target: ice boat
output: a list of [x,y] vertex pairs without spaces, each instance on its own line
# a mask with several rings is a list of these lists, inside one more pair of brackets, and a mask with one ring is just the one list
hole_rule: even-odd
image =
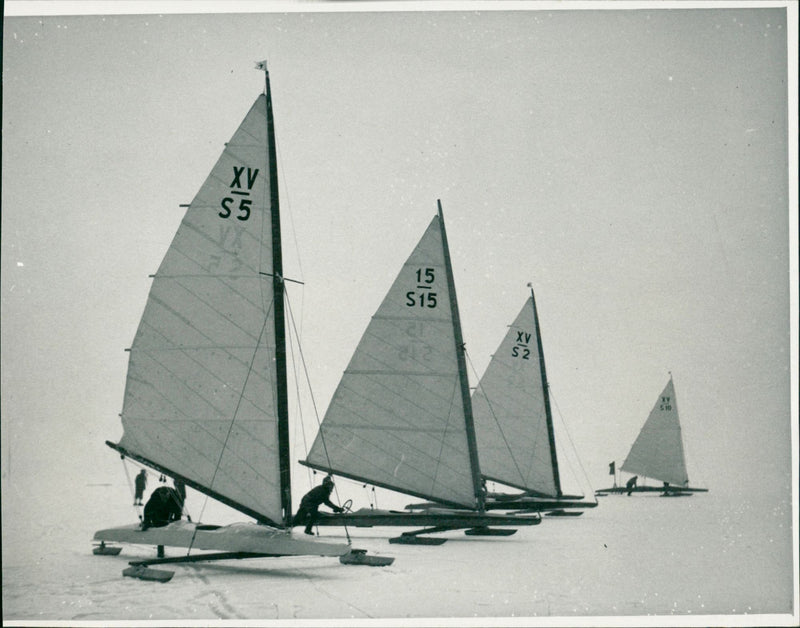
[[441,538],[419,537],[423,533],[465,529],[468,534],[507,535],[515,530],[494,528],[538,524],[541,517],[486,512],[457,302],[441,205],[439,201],[438,211],[402,268],[360,340],[327,409],[314,442],[303,463],[311,468],[434,502],[436,508],[422,512],[363,509],[356,512],[320,516],[317,525],[392,526],[431,526],[422,530],[404,533],[391,542],[443,542]]
[[584,499],[582,495],[564,495],[562,488],[542,341],[536,301],[532,287],[530,295],[495,352],[472,397],[473,413],[483,478],[522,491],[517,493],[490,493],[487,498],[487,509],[517,509],[529,511],[547,511],[554,515],[581,515],[582,509],[595,507],[598,502]]
[[[553,516],[576,516],[582,514],[582,509],[595,507],[598,502],[584,499],[582,495],[565,495],[562,491],[542,342],[534,292],[531,287],[531,293],[494,354],[472,397],[473,414],[483,480],[497,482],[520,492],[502,493],[487,493],[486,508],[490,510],[517,510],[527,512],[546,512]],[[407,505],[407,509],[423,509],[436,505],[431,502]]]
[[[707,488],[690,487],[687,472],[676,397],[672,375],[656,402],[620,470],[633,475],[624,486],[618,486],[615,479],[614,487],[598,490],[595,495],[622,494],[656,492],[666,497],[688,496],[696,492],[708,492]],[[638,485],[638,476],[662,482],[660,486]],[[613,474],[616,465],[612,462],[609,466]]]
[[100,530],[93,536],[103,554],[114,550],[107,543],[131,543],[165,547],[217,552],[140,561],[124,573],[146,579],[161,579],[172,572],[147,569],[149,564],[249,557],[307,555],[341,557],[343,562],[366,563],[364,553],[345,544],[320,542],[291,535],[292,512],[283,271],[275,139],[269,76],[264,62],[259,64],[265,75],[265,92],[257,97],[188,208],[156,274],[130,352],[122,414],[123,435],[119,443],[106,443],[123,456],[171,477],[245,514],[256,522],[226,526],[206,525],[180,520],[158,527],[131,525]]

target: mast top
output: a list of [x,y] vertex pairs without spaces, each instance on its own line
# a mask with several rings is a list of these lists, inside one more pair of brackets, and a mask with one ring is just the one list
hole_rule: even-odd
[[270,92],[269,81],[269,74],[267,66],[267,61],[263,60],[255,63],[255,69],[259,70],[264,72],[265,83],[264,90],[264,94],[268,96]]

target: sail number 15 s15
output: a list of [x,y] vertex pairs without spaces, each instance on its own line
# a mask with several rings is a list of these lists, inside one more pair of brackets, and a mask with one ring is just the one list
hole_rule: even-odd
[[435,272],[433,268],[427,267],[425,268],[418,268],[415,273],[417,284],[415,289],[411,290],[406,293],[406,307],[436,308],[438,303],[437,298],[437,293],[433,291],[435,279]]

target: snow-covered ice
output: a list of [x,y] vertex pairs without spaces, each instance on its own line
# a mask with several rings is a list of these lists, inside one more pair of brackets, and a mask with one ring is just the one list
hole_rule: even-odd
[[[614,618],[660,614],[661,625],[677,618],[709,622],[709,615],[738,615],[724,623],[754,622],[754,615],[792,613],[791,513],[788,500],[782,507],[767,509],[714,493],[678,499],[662,499],[656,496],[602,496],[598,507],[577,518],[546,518],[538,527],[522,528],[512,537],[481,538],[450,532],[446,543],[439,547],[391,545],[387,540],[398,528],[350,529],[353,546],[397,558],[391,567],[344,566],[335,559],[316,557],[261,559],[169,566],[176,574],[168,584],[122,578],[121,572],[131,558],[154,555],[154,548],[126,546],[118,557],[92,555],[91,536],[97,528],[128,523],[133,515],[123,483],[87,485],[72,494],[74,506],[68,518],[48,516],[47,502],[13,491],[3,492],[4,516],[25,505],[27,517],[3,517],[3,616],[6,624],[31,622],[151,621],[280,620],[446,620],[478,624],[549,621],[562,616],[575,623],[588,616],[600,616],[593,623],[620,621]],[[322,527],[322,540],[345,541],[343,530]],[[790,615],[772,616],[768,624],[791,623]],[[190,492],[190,501],[204,498]]]

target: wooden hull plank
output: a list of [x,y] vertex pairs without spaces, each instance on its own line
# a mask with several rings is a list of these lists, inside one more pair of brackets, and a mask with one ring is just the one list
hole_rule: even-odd
[[104,542],[118,542],[149,545],[190,548],[197,550],[212,550],[226,552],[239,552],[263,554],[278,556],[310,555],[321,556],[340,556],[350,552],[350,546],[343,544],[325,543],[314,540],[296,537],[285,531],[258,524],[243,523],[226,526],[205,526],[185,521],[178,521],[162,527],[143,529],[137,524],[101,530],[95,533],[94,540]]
[[583,511],[575,511],[557,510],[545,513],[547,517],[575,517],[583,515]]
[[411,535],[400,535],[389,539],[389,544],[423,545],[437,546],[445,543],[448,540],[444,538],[426,537]]
[[93,554],[98,555],[118,555],[121,551],[122,548],[118,546],[109,546],[102,542],[93,549]]
[[349,513],[337,514],[320,513],[314,525],[323,526],[344,526],[364,527],[385,526],[390,527],[437,526],[449,529],[459,529],[486,526],[520,526],[537,525],[541,520],[537,517],[530,517],[454,509],[432,508],[419,512],[364,509]]
[[348,565],[384,566],[391,565],[394,561],[394,557],[376,556],[368,556],[366,550],[358,549],[354,549],[349,553],[339,557],[340,563]]
[[[487,510],[492,511],[500,510],[509,511],[522,511],[522,513],[534,513],[557,509],[582,509],[593,508],[597,506],[597,502],[586,501],[579,497],[546,498],[527,496],[519,496],[513,499],[506,496],[497,499],[493,498],[487,499],[485,506]],[[404,506],[406,510],[414,512],[430,510],[441,507],[433,502],[423,502]]]
[[506,500],[498,502],[487,502],[486,507],[490,510],[502,509],[507,510],[521,510],[531,513],[559,509],[557,510],[570,509],[587,509],[597,507],[597,502],[573,500],[545,499],[537,498],[523,497],[517,500],[511,501]]
[[163,582],[168,582],[175,573],[171,571],[154,569],[141,565],[134,565],[123,570],[123,576],[137,578],[143,580]]
[[636,486],[629,489],[623,486],[618,486],[599,490],[594,493],[598,496],[617,495],[631,493],[665,493],[668,495],[689,495],[696,492],[708,492],[708,489],[703,488],[683,487],[670,486],[665,492],[664,486]]
[[498,529],[482,526],[465,530],[465,535],[472,536],[510,536],[516,533],[517,529]]

